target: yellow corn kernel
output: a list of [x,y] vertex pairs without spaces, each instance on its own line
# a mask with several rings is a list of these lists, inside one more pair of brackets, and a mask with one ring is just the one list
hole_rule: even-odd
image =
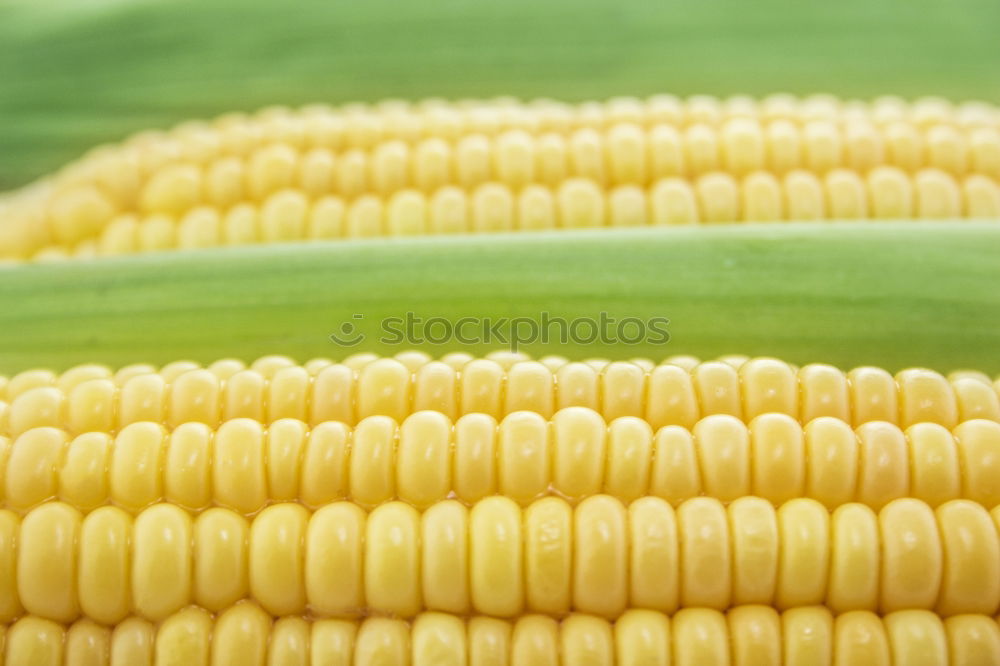
[[383,413],[400,420],[426,406],[457,415],[479,411],[499,417],[516,410],[532,410],[549,417],[558,407],[588,406],[610,419],[623,415],[643,416],[656,427],[675,423],[690,428],[701,416],[729,413],[741,418],[768,411],[790,414],[804,422],[825,414],[856,424],[879,420],[907,425],[921,419],[953,427],[960,419],[981,418],[998,419],[995,392],[957,375],[948,379],[918,368],[901,373],[899,387],[890,374],[876,368],[858,368],[845,374],[829,366],[807,366],[808,372],[771,359],[741,359],[739,372],[728,362],[686,360],[684,369],[669,360],[658,365],[641,359],[626,364],[613,364],[601,374],[588,365],[554,358],[542,364],[517,355],[505,362],[507,368],[491,359],[454,358],[455,379],[419,379],[430,357],[416,356],[409,365],[368,354],[336,364],[322,358],[299,367],[290,359],[255,363],[247,369],[231,359],[213,370],[187,362],[170,364],[159,371],[143,364],[124,369],[111,380],[103,369],[87,381],[88,365],[67,371],[65,381],[51,373],[23,373],[13,378],[7,392],[14,395],[7,409],[5,432],[15,437],[32,428],[46,426],[66,428],[71,434],[89,430],[115,432],[133,422],[148,420],[173,425],[196,420],[216,428],[222,421],[243,417],[267,423],[283,418],[296,418],[314,424],[333,419],[351,425],[368,416]]

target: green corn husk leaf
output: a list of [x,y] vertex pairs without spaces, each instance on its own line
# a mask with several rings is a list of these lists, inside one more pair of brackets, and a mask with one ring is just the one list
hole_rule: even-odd
[[644,0],[447,0],[440,2],[369,0],[363,2],[228,0],[0,0],[0,191],[51,171],[98,143],[120,139],[127,133],[242,108],[251,109],[265,105],[407,98],[511,95],[576,100],[657,93],[753,94],[830,92],[846,97],[943,95],[956,100],[971,98],[1000,102],[1000,4],[993,0],[841,0],[837,2],[710,0],[687,2]]
[[[521,348],[529,353],[621,359],[689,354],[709,358],[728,353],[777,356],[794,363],[829,362],[844,368],[869,364],[894,369],[918,365],[946,371],[964,367],[1000,374],[1000,291],[996,287],[996,254],[1000,244],[1000,224],[899,222],[836,224],[803,223],[438,237],[329,243],[254,246],[23,266],[0,271],[0,374],[41,366],[59,369],[88,361],[115,365],[287,354],[301,360],[319,356],[341,358],[361,350],[391,353],[415,347],[437,355],[458,350],[478,354],[500,347],[495,341],[464,345],[453,339],[438,344],[383,340],[383,321],[390,317],[440,317],[453,323],[464,317],[589,318],[669,318],[670,342],[626,344],[616,341],[525,343]],[[354,347],[338,346],[329,338],[349,322],[366,340]]]

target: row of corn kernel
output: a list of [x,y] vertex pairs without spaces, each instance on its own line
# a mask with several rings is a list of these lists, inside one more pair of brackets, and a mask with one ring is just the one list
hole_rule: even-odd
[[[765,169],[780,174],[802,168],[818,175],[843,167],[863,173],[880,166],[893,166],[912,172],[931,167],[958,177],[970,172],[1000,178],[1000,131],[980,129],[966,136],[953,128],[940,125],[923,134],[911,126],[892,127],[883,134],[870,127],[850,126],[841,131],[831,124],[809,124],[801,131],[789,122],[777,122],[765,128],[753,121],[740,119],[716,129],[698,125],[681,132],[670,126],[657,126],[648,131],[636,125],[619,125],[604,133],[581,129],[568,137],[552,134],[537,137],[516,130],[493,138],[473,134],[452,145],[442,139],[428,139],[413,147],[398,141],[381,144],[370,152],[356,150],[340,153],[318,148],[302,153],[282,143],[262,147],[245,159],[227,157],[206,164],[178,163],[161,168],[136,188],[135,203],[121,202],[127,210],[180,214],[201,202],[223,208],[244,201],[258,201],[281,188],[296,187],[313,196],[335,192],[351,199],[369,191],[385,196],[410,186],[428,193],[452,183],[468,189],[492,180],[518,189],[533,182],[554,186],[570,177],[586,177],[602,185],[647,184],[667,176],[697,176],[721,170],[737,177]],[[57,215],[70,206],[56,198],[52,204]]]
[[559,411],[550,422],[531,412],[513,413],[499,423],[482,413],[463,416],[455,424],[437,412],[417,412],[399,425],[385,416],[367,417],[354,430],[332,421],[311,428],[295,419],[278,420],[267,428],[247,418],[225,422],[215,431],[200,423],[185,423],[170,433],[156,423],[134,423],[115,436],[94,431],[71,439],[65,432],[50,428],[32,429],[11,442],[0,437],[0,499],[6,507],[23,512],[54,497],[86,512],[110,502],[134,513],[162,500],[199,512],[216,504],[251,516],[272,502],[297,500],[312,508],[345,498],[367,507],[397,499],[421,508],[453,496],[468,505],[497,492],[523,505],[550,493],[574,501],[603,492],[627,502],[649,494],[675,505],[702,494],[727,502],[752,493],[776,504],[798,497],[811,497],[831,509],[854,500],[878,509],[893,499],[910,496],[934,506],[961,497],[991,507],[1000,503],[1000,424],[983,420],[966,421],[951,432],[938,424],[920,423],[903,432],[896,425],[873,421],[852,431],[844,422],[823,416],[802,427],[788,415],[762,414],[746,425],[728,414],[705,417],[691,431],[671,425],[654,432],[645,421],[626,416],[607,424],[596,412],[577,407]]
[[606,192],[590,180],[570,179],[555,189],[533,184],[519,191],[498,183],[486,183],[469,192],[449,185],[429,196],[415,190],[401,190],[387,200],[365,194],[350,202],[328,195],[313,201],[299,190],[281,190],[269,196],[260,207],[243,202],[225,210],[198,205],[177,218],[158,213],[141,217],[131,214],[119,215],[96,227],[81,224],[59,237],[76,244],[47,245],[31,255],[37,260],[118,255],[141,252],[308,240],[478,232],[531,231],[567,228],[662,226],[713,223],[869,219],[990,219],[1000,216],[1000,185],[986,176],[969,176],[960,183],[940,170],[922,170],[913,178],[888,166],[874,169],[866,179],[846,170],[833,171],[822,181],[810,172],[791,172],[781,180],[768,172],[756,172],[739,181],[722,172],[711,173],[692,183],[678,178],[663,178],[648,190],[628,184]]
[[[55,387],[67,393],[85,380],[111,378],[120,388],[132,377],[143,374],[160,374],[169,384],[186,371],[206,368],[223,381],[240,371],[249,369],[259,373],[267,380],[271,380],[278,371],[300,365],[295,359],[278,353],[259,357],[248,362],[233,358],[224,358],[205,365],[185,360],[172,362],[160,367],[146,363],[126,365],[114,370],[108,366],[97,363],[86,363],[72,367],[58,374],[45,368],[28,370],[9,377],[0,376],[0,399],[12,399],[27,389],[40,387]],[[497,363],[505,372],[518,362],[536,360],[554,372],[571,363],[582,363],[601,373],[612,363],[622,362],[598,357],[577,361],[555,354],[534,358],[523,351],[495,350],[479,357],[466,352],[450,352],[437,359],[428,352],[408,348],[389,357],[370,352],[359,352],[345,357],[339,361],[323,357],[312,358],[301,365],[312,378],[328,366],[339,363],[357,372],[372,362],[384,358],[391,358],[401,363],[411,372],[417,372],[427,364],[438,361],[459,372],[469,362],[480,358]],[[634,358],[626,361],[642,368],[645,372],[651,372],[659,365],[669,364],[693,370],[704,361],[690,355],[671,355],[658,362],[648,358]],[[975,379],[990,385],[994,380],[982,372],[970,370],[959,370],[948,374],[948,381],[956,382],[961,379]],[[729,354],[715,358],[712,362],[724,362],[738,369],[753,358],[747,355]],[[793,371],[798,372],[799,366],[787,364]],[[810,367],[830,367],[816,363]]]
[[602,133],[592,129],[578,130],[567,138],[554,133],[537,137],[522,131],[505,132],[493,140],[483,135],[469,135],[453,145],[440,138],[426,140],[412,148],[401,140],[380,144],[371,151],[353,150],[337,154],[324,148],[302,153],[285,143],[262,146],[246,158],[224,157],[207,163],[169,162],[142,179],[134,168],[114,163],[115,182],[99,176],[53,187],[45,197],[27,196],[20,206],[9,206],[6,215],[19,225],[42,224],[58,243],[70,243],[91,236],[119,212],[159,213],[180,216],[202,203],[221,209],[243,202],[260,202],[275,192],[294,187],[313,197],[335,192],[350,200],[370,191],[385,196],[410,188],[429,193],[450,184],[470,189],[494,180],[515,190],[535,182],[554,187],[568,178],[583,177],[598,183],[647,185],[663,177],[700,176],[720,170],[737,178],[766,168],[780,175],[803,168],[818,177],[844,166],[860,173],[888,164],[913,172],[926,168],[960,177],[969,172],[1000,178],[1000,130],[978,129],[967,137],[953,127],[939,126],[923,132],[910,125],[891,126],[883,132],[866,125],[851,125],[842,130],[830,123],[810,123],[802,130],[784,120],[765,126],[743,118],[730,121],[719,130],[699,124],[681,132],[671,126],[657,126],[649,130],[625,123]]
[[782,121],[799,125],[818,122],[884,127],[910,124],[921,130],[940,125],[966,130],[1000,127],[1000,116],[994,106],[972,103],[955,108],[943,100],[929,100],[909,105],[898,99],[878,100],[870,106],[858,101],[843,103],[831,96],[800,102],[791,96],[775,96],[759,102],[742,96],[725,103],[701,95],[685,103],[663,94],[646,101],[617,99],[606,104],[588,103],[574,107],[547,101],[531,104],[482,103],[469,105],[439,103],[423,108],[383,108],[358,105],[338,111],[317,105],[297,111],[281,107],[262,110],[253,116],[237,113],[226,114],[211,122],[189,121],[168,132],[143,132],[128,139],[121,148],[102,146],[65,171],[68,180],[80,181],[99,172],[98,165],[109,171],[107,160],[118,153],[133,160],[122,164],[134,172],[148,173],[171,161],[205,162],[226,155],[245,155],[266,143],[285,143],[299,149],[318,147],[334,150],[369,149],[381,142],[397,140],[413,144],[432,137],[454,142],[468,134],[494,136],[507,131],[568,134],[580,129],[606,129],[623,123],[644,126],[667,125],[683,128],[693,125],[719,126],[732,119],[749,119],[766,123]]
[[340,620],[309,620],[298,617],[272,618],[252,603],[239,603],[215,617],[196,606],[180,611],[157,626],[135,617],[108,629],[83,619],[68,627],[29,615],[0,632],[8,664],[124,666],[233,666],[310,666],[608,666],[741,666],[747,664],[828,664],[832,666],[983,666],[1000,662],[1000,630],[995,619],[982,615],[960,615],[944,619],[926,610],[904,610],[881,617],[865,610],[835,615],[823,607],[803,607],[779,613],[773,608],[754,605],[740,606],[725,613],[705,608],[684,609],[671,616],[648,610],[630,610],[614,622],[586,614],[573,614],[560,621],[540,615],[525,615],[511,621],[479,616],[464,618],[430,611],[411,621],[374,617],[359,622]]
[[861,173],[886,165],[915,173],[927,168],[961,178],[967,171],[1000,178],[1000,131],[979,129],[967,138],[950,127],[935,128],[924,135],[911,128],[895,128],[884,135],[870,128],[850,127],[842,134],[832,125],[808,125],[800,136],[794,125],[777,123],[765,129],[748,120],[737,120],[717,130],[697,125],[682,133],[667,125],[647,131],[632,125],[617,126],[605,134],[583,129],[566,138],[556,134],[534,137],[522,132],[504,133],[493,141],[482,135],[468,136],[453,147],[442,139],[428,139],[412,149],[402,141],[382,144],[370,153],[356,150],[340,154],[318,148],[302,154],[282,143],[261,148],[246,159],[224,158],[203,166],[186,162],[167,165],[144,180],[117,187],[114,195],[92,184],[56,188],[48,200],[35,201],[35,209],[44,204],[55,239],[65,243],[105,223],[118,211],[181,215],[202,203],[222,209],[245,201],[258,202],[281,189],[296,188],[313,197],[334,192],[350,200],[370,191],[385,196],[410,188],[429,193],[450,184],[470,189],[493,180],[516,190],[534,182],[554,187],[571,177],[588,178],[596,183],[648,185],[664,177],[699,176],[718,171],[739,177],[764,169],[781,175],[803,169],[818,177],[842,167]]
[[681,607],[725,608],[744,603],[770,604],[782,609],[823,603],[835,611],[929,609],[946,616],[964,613],[996,613],[1000,603],[1000,506],[991,512],[977,503],[958,499],[934,508],[914,498],[896,499],[877,512],[862,504],[845,504],[831,513],[817,501],[799,497],[776,508],[761,497],[744,496],[725,506],[716,498],[694,497],[675,508],[660,498],[646,496],[627,505],[608,495],[596,495],[575,505],[552,496],[522,507],[509,497],[491,495],[468,508],[453,499],[435,503],[421,513],[401,501],[382,504],[368,512],[351,502],[334,502],[312,513],[297,502],[271,505],[251,519],[218,507],[194,517],[176,505],[156,504],[133,517],[118,507],[102,507],[85,516],[66,504],[51,501],[32,510],[23,518],[0,510],[0,622],[28,613],[65,623],[83,616],[111,625],[134,613],[158,622],[192,602],[216,611],[244,598],[254,598],[271,615],[310,613],[321,617],[351,617],[375,612],[407,618],[426,610],[514,617],[526,611],[560,616],[573,610],[615,619],[632,606],[671,612]]
[[32,428],[51,425],[74,433],[116,431],[132,422],[149,421],[174,426],[193,421],[215,426],[226,420],[244,417],[267,423],[283,418],[294,418],[314,424],[335,420],[352,425],[369,416],[382,415],[401,421],[414,411],[435,410],[453,419],[474,412],[500,418],[516,411],[533,411],[547,418],[564,407],[581,406],[594,409],[609,421],[621,416],[643,417],[655,429],[669,424],[691,428],[703,416],[726,413],[747,420],[768,412],[789,414],[804,423],[821,416],[832,416],[856,425],[878,420],[908,426],[927,421],[953,428],[961,421],[982,418],[1000,421],[1000,398],[997,387],[978,375],[959,374],[950,379],[926,369],[907,369],[894,376],[879,368],[863,367],[845,373],[829,365],[812,364],[799,369],[774,359],[753,359],[738,367],[724,361],[706,362],[687,368],[668,363],[648,369],[633,362],[610,362],[600,370],[585,363],[566,363],[555,369],[537,361],[519,361],[505,370],[501,363],[487,359],[467,360],[459,371],[444,362],[428,362],[412,370],[399,360],[383,357],[356,370],[344,364],[314,365],[315,375],[301,365],[278,368],[269,379],[256,370],[236,370],[236,366],[219,366],[229,376],[221,376],[208,369],[192,368],[171,377],[146,371],[128,378],[121,387],[94,365],[95,375],[75,373],[74,380],[55,387],[52,374],[30,372],[13,378],[7,389],[8,405],[0,401],[0,433],[15,437]]

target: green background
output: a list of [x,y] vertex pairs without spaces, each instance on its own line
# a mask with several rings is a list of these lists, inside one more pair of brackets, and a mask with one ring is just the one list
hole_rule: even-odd
[[0,191],[55,169],[97,143],[120,139],[129,132],[223,112],[269,105],[403,98],[511,95],[579,100],[620,94],[822,92],[867,98],[891,92],[909,97],[930,94],[1000,101],[1000,3],[996,0],[841,0],[824,1],[724,0],[440,0],[286,0],[280,3],[243,0],[0,0]]

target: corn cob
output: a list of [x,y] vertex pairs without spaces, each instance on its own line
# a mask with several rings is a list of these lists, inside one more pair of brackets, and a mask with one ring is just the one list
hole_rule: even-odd
[[523,505],[551,493],[574,501],[603,492],[627,502],[649,494],[675,505],[701,494],[727,501],[752,493],[776,504],[798,497],[811,497],[831,509],[848,502],[860,502],[877,509],[895,498],[916,497],[935,507],[951,499],[969,499],[990,508],[1000,503],[1000,424],[984,420],[966,421],[950,431],[939,425],[921,422],[904,431],[886,422],[870,422],[855,429],[831,417],[819,417],[803,427],[785,414],[763,414],[746,424],[729,415],[706,416],[690,430],[670,425],[656,431],[636,416],[606,422],[592,410],[576,407],[558,411],[549,422],[535,413],[514,412],[498,424],[490,415],[468,414],[453,423],[439,412],[417,412],[398,425],[386,416],[371,416],[353,428],[332,421],[313,426],[286,418],[265,427],[249,419],[228,420],[215,431],[200,423],[185,423],[170,431],[149,421],[129,425],[114,437],[97,431],[71,437],[53,428],[32,429],[12,441],[0,437],[0,501],[20,513],[55,497],[85,512],[109,503],[134,513],[163,500],[198,512],[216,504],[251,516],[273,502],[297,500],[316,510],[329,502],[348,499],[368,508],[395,498],[422,508],[451,496],[469,505],[497,492]]
[[0,433],[16,437],[34,427],[55,426],[75,435],[93,431],[114,433],[135,422],[150,421],[173,427],[196,421],[213,427],[233,418],[251,418],[266,424],[289,417],[315,425],[332,419],[351,426],[370,416],[383,415],[401,421],[414,411],[435,410],[454,420],[463,414],[482,413],[499,419],[516,411],[530,410],[549,418],[559,410],[576,405],[596,410],[609,421],[622,416],[643,417],[655,430],[668,424],[691,428],[703,416],[726,413],[748,421],[765,412],[785,413],[804,423],[826,415],[857,425],[876,420],[899,424],[903,428],[925,421],[952,428],[960,422],[979,418],[1000,421],[1000,384],[977,372],[956,372],[946,377],[930,370],[913,368],[891,375],[883,369],[864,367],[845,373],[829,365],[813,364],[800,368],[775,360],[738,357],[703,363],[684,357],[671,358],[658,365],[640,358],[629,362],[571,362],[558,356],[531,362],[525,355],[479,359],[457,354],[436,362],[427,355],[407,351],[396,358],[359,357],[339,363],[317,358],[300,366],[285,357],[265,357],[247,366],[230,358],[205,367],[179,361],[157,371],[151,366],[125,367],[115,374],[107,367],[92,364],[75,367],[59,375],[43,370],[24,371],[0,386]]
[[[120,148],[100,148],[93,157],[69,166],[55,182],[15,195],[2,214],[8,255],[18,257],[91,256],[257,242],[474,231],[819,219],[1000,217],[1000,116],[994,108],[975,104],[959,115],[935,99],[908,108],[848,106],[826,97],[797,113],[792,99],[783,111],[765,101],[761,112],[751,103],[737,104],[727,120],[720,103],[696,99],[683,111],[677,102],[656,98],[648,104],[618,100],[606,113],[575,115],[546,109],[478,109],[494,120],[463,125],[461,110],[437,107],[454,125],[426,122],[423,112],[396,111],[392,121],[311,108],[300,114],[273,109],[255,123],[228,116],[215,125],[184,124],[170,136],[143,134]],[[372,138],[387,123],[388,141]],[[514,129],[505,129],[504,116],[514,115]]]
[[134,617],[110,629],[82,619],[69,627],[28,615],[0,632],[5,639],[7,663],[30,663],[40,666],[58,666],[63,663],[204,666],[287,664],[418,666],[504,666],[508,664],[626,666],[726,666],[753,663],[817,664],[882,666],[991,664],[1000,659],[1000,631],[994,618],[983,615],[960,615],[943,619],[925,610],[903,610],[881,617],[863,610],[834,616],[824,607],[805,607],[779,612],[770,607],[745,605],[723,612],[699,608],[684,609],[671,616],[648,610],[630,610],[615,622],[584,614],[573,614],[560,621],[531,613],[510,621],[480,616],[462,618],[431,612],[422,614],[410,622],[376,616],[362,621],[312,620],[295,617],[272,618],[254,604],[240,603],[215,616],[196,607],[179,611],[158,626]]
[[295,502],[270,505],[249,521],[233,511],[216,507],[194,517],[175,505],[157,504],[132,516],[117,507],[101,507],[85,516],[68,505],[52,501],[29,511],[23,519],[3,510],[3,622],[27,613],[65,623],[84,617],[106,624],[119,623],[132,612],[157,622],[193,603],[215,611],[251,597],[269,614],[350,617],[372,613],[410,618],[425,610],[512,618],[528,612],[560,616],[574,610],[615,619],[631,607],[670,611],[690,607],[725,608],[752,602],[784,609],[824,603],[835,611],[927,609],[944,616],[968,613],[995,614],[1000,604],[1000,513],[962,499],[933,508],[916,499],[895,499],[878,512],[853,502],[831,512],[814,500],[796,497],[776,509],[763,499],[744,495],[727,506],[706,496],[687,500],[674,509],[663,499],[645,496],[627,506],[608,495],[596,495],[575,505],[554,496],[521,507],[510,497],[492,495],[468,508],[453,499],[431,505],[421,513],[401,501],[384,503],[367,512],[350,502],[332,502],[313,513]]

